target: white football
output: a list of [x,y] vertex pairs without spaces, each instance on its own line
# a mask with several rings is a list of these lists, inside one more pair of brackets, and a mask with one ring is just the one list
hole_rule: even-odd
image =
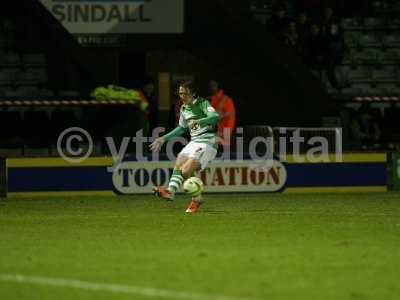
[[203,192],[204,186],[202,180],[197,177],[190,177],[184,182],[183,187],[185,193],[190,196],[194,197],[198,196]]

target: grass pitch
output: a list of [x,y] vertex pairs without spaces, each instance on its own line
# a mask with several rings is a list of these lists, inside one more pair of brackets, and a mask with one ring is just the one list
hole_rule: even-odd
[[149,196],[121,197],[85,197],[0,200],[0,299],[31,299],[50,300],[75,299],[190,299],[194,300],[283,299],[400,299],[400,193],[364,193],[359,194],[322,194],[288,195],[282,194],[252,195],[236,194],[219,196],[210,195],[198,214],[185,216],[184,211],[188,201],[182,196],[171,204]]

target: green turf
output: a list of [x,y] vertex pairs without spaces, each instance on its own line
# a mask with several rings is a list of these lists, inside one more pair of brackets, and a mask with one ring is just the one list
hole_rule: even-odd
[[[41,198],[21,200],[0,200],[0,274],[17,274],[82,280],[91,282],[120,284],[205,295],[213,296],[218,295],[236,298],[265,299],[400,299],[400,193],[366,193],[360,194],[252,195],[236,194],[220,196],[207,196],[208,201],[197,215],[184,215],[186,200],[182,196],[172,203],[144,196],[114,198],[102,197]],[[65,287],[53,287],[24,283],[0,281],[0,299],[38,299],[42,300],[87,299],[175,299],[99,291],[90,291]]]

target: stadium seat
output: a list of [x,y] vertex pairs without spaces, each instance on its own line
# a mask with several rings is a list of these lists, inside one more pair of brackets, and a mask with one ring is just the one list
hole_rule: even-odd
[[346,50],[344,56],[342,63],[346,65],[351,64],[356,61],[355,58],[356,52],[355,48],[350,48]]
[[352,65],[374,64],[377,64],[378,60],[378,56],[380,52],[378,49],[373,49],[369,48],[371,49],[365,49],[364,51],[358,52],[357,51],[353,52],[351,57],[350,60]]
[[31,85],[39,83],[38,79],[35,73],[30,70],[28,70],[24,71],[22,70],[17,73],[16,72],[15,84],[20,85]]
[[352,85],[351,84],[341,89],[341,93],[346,97],[358,96],[357,93],[357,91],[353,89]]
[[382,22],[381,19],[377,18],[370,17],[372,18],[366,18],[364,21],[364,27],[365,27],[370,30],[377,29],[378,29],[382,26]]
[[30,99],[37,98],[39,97],[40,91],[38,87],[29,85],[20,86],[16,88],[16,96],[22,98]]
[[346,32],[344,33],[344,37],[345,45],[349,48],[355,48],[359,46],[359,42],[360,34],[357,32]]
[[15,71],[13,75],[13,78],[14,84],[24,84],[25,82],[25,71],[23,69],[17,68],[19,69],[15,69]]
[[80,93],[78,91],[70,90],[62,90],[58,92],[58,97],[63,98],[72,98],[76,99],[80,98]]
[[358,57],[359,61],[359,63],[364,64],[377,64],[378,62],[378,56],[380,52],[380,50],[376,49],[366,49],[366,50],[362,52],[360,56]]
[[341,65],[343,66],[338,66],[336,69],[336,76],[339,83],[339,86],[344,87],[345,87],[350,84],[350,80],[351,82],[349,75],[351,71],[351,67],[349,66],[345,66]]
[[3,71],[0,71],[0,85],[8,85],[12,84],[12,74],[9,72],[5,70],[1,70]]
[[380,36],[375,33],[366,33],[368,34],[361,35],[359,39],[359,43],[360,47],[366,48],[367,47],[378,47],[382,45],[382,41],[380,37]]
[[333,95],[337,94],[339,93],[339,89],[337,88],[332,87],[330,84],[326,87],[328,94]]
[[17,97],[17,94],[14,88],[10,87],[8,87],[4,90],[4,94],[5,98],[13,98]]
[[395,81],[397,72],[395,66],[380,66],[382,67],[373,69],[372,74],[374,81],[379,82],[390,82]]
[[7,48],[8,46],[8,40],[2,35],[0,35],[0,50],[3,50]]
[[396,84],[394,83],[379,83],[378,82],[377,87],[384,91],[384,95],[388,96],[392,96],[395,95],[396,88]]
[[343,29],[347,31],[347,30],[352,29],[353,25],[353,19],[351,18],[343,18],[341,21],[341,25],[343,28]]
[[400,96],[400,87],[399,85],[395,85],[390,91],[390,94],[393,96]]
[[370,96],[385,96],[387,95],[387,91],[384,87],[380,85],[375,85],[377,86],[371,86],[368,91]]
[[361,96],[370,96],[374,95],[375,90],[372,87],[371,89],[371,85],[367,83],[356,83],[352,84],[353,93],[356,95]]
[[44,54],[26,54],[22,56],[22,61],[25,67],[43,67],[47,66],[47,62],[46,58]]
[[341,24],[345,30],[355,30],[362,29],[362,24],[355,18],[344,18],[341,23]]
[[371,82],[372,80],[371,67],[369,66],[358,66],[357,68],[353,69],[354,68],[349,68],[348,71],[348,79],[352,82]]
[[9,52],[5,54],[4,59],[2,62],[2,65],[10,67],[19,67],[21,64],[20,57],[17,53],[13,52]]
[[400,35],[398,34],[388,34],[383,37],[383,43],[386,48],[393,48],[400,47]]
[[53,91],[46,88],[41,88],[39,91],[39,96],[43,98],[53,98],[55,97],[55,93]]
[[37,83],[44,84],[48,83],[48,76],[47,69],[42,67],[40,68],[31,68],[26,71],[33,75],[33,77]]
[[398,51],[395,49],[391,49],[382,54],[380,61],[385,64],[396,64],[400,62],[400,57]]

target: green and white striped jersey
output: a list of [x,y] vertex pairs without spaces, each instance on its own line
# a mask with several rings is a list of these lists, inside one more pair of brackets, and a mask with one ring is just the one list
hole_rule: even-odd
[[188,125],[191,120],[196,120],[201,119],[207,117],[207,113],[216,113],[215,109],[210,105],[209,101],[203,98],[197,97],[191,104],[182,104],[180,111],[179,126],[185,128],[189,128],[191,139],[191,141],[208,144],[216,148],[218,145],[217,124],[201,126],[197,126],[194,128],[190,129]]

